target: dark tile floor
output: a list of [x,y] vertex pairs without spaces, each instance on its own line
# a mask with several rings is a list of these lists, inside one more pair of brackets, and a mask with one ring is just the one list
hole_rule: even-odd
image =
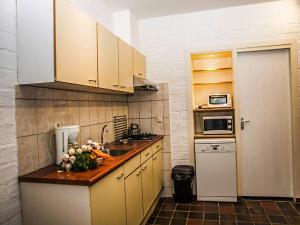
[[188,204],[181,203],[177,203],[171,198],[161,198],[147,224],[156,225],[265,225],[269,224],[276,225],[291,224],[296,225],[300,225],[300,202],[296,203],[292,201],[278,200],[280,201],[266,200],[242,199],[236,203],[208,202],[200,202],[194,201]]

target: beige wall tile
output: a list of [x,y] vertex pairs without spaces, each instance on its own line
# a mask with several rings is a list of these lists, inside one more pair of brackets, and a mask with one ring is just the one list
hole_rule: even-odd
[[111,95],[107,94],[98,94],[98,101],[111,101],[112,97]]
[[111,102],[105,102],[105,122],[109,122],[112,121],[112,106]]
[[46,99],[51,100],[52,98],[52,89],[46,88],[36,88],[36,99],[43,99],[48,100]]
[[51,133],[45,133],[43,134],[39,134],[38,137],[38,167],[41,168],[54,164],[56,160],[56,151],[55,140],[54,142],[55,137],[53,135],[51,145],[50,144],[50,137]]
[[67,91],[67,100],[79,100],[79,93],[75,91]]
[[140,128],[142,133],[152,133],[152,126],[151,119],[140,119],[140,124],[139,122]]
[[130,119],[139,118],[139,102],[130,102],[128,103],[129,111],[129,117]]
[[169,101],[170,100],[164,100],[163,103],[164,107],[163,105],[164,110],[163,111],[164,117],[170,117]]
[[98,94],[94,93],[89,93],[89,101],[97,101],[98,99]]
[[38,100],[36,101],[37,107],[37,125],[38,133],[43,133],[50,132],[53,128],[53,104],[52,100]]
[[119,115],[118,108],[118,107],[120,103],[118,102],[112,102],[112,117],[117,116]]
[[152,109],[151,107],[152,111],[151,109],[152,113],[152,118],[162,118],[163,116],[164,107],[163,106],[163,101],[151,101],[151,105]]
[[139,91],[137,90],[135,90],[133,94],[128,95],[128,101],[130,102],[139,101]]
[[151,103],[150,101],[146,101],[144,102],[140,102],[139,107],[140,114],[140,118],[151,118]]
[[53,101],[53,108],[54,126],[59,123],[59,126],[66,126],[68,123],[68,110],[67,101]]
[[106,122],[105,113],[105,102],[98,102],[98,119],[99,123],[104,123]]
[[171,147],[170,136],[169,135],[165,135],[163,139],[163,151],[166,152],[171,152]]
[[163,152],[163,169],[166,170],[170,170],[172,169],[171,162],[171,153],[169,152]]
[[36,109],[36,102],[37,101],[33,100],[16,99],[16,127],[17,137],[26,136],[30,135],[37,134],[37,119],[36,114],[37,116]]
[[81,144],[85,144],[87,141],[88,140],[89,140],[91,135],[90,130],[90,126],[83,126],[85,127],[80,127],[80,142]]
[[98,125],[94,125],[90,126],[90,134],[91,140],[99,142],[100,140],[99,125],[97,124]]
[[163,83],[163,99],[165,100],[169,99],[169,87],[168,83]]
[[150,101],[151,99],[151,91],[147,90],[141,90],[139,93],[139,101]]
[[85,92],[79,92],[79,100],[82,101],[88,101],[89,99],[89,93]]
[[113,124],[113,122],[109,122],[108,125],[107,140],[109,143],[114,141],[115,139]]
[[163,98],[163,88],[162,84],[158,84],[158,91],[153,91],[149,92],[151,93],[151,100],[162,100]]
[[68,121],[68,125],[79,125],[79,102],[77,101],[67,101],[68,113],[68,117],[67,115]]
[[30,99],[35,99],[36,97],[36,89],[35,87],[25,86],[21,86],[17,85],[16,87],[15,85],[15,98]]
[[37,135],[32,135],[34,136],[30,136],[19,138],[17,139],[18,145],[18,157],[19,175],[23,175],[34,171],[38,169],[38,148]]
[[165,117],[164,120],[164,134],[166,135],[170,135],[170,118]]
[[90,123],[90,125],[94,125],[99,123],[98,114],[98,102],[96,101],[90,101],[89,104],[90,121],[89,125]]
[[53,100],[67,100],[67,91],[63,90],[59,90],[53,89]]
[[79,121],[81,126],[85,126],[89,125],[90,120],[89,109],[89,102],[87,101],[79,101],[79,113],[80,119]]
[[156,118],[153,118],[152,121],[152,131],[154,134],[163,135],[164,135],[164,126],[163,121],[158,122]]

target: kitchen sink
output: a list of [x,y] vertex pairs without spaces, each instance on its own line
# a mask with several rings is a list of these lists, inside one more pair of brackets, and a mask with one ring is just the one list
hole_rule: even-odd
[[109,154],[112,156],[120,156],[128,153],[130,150],[109,150]]

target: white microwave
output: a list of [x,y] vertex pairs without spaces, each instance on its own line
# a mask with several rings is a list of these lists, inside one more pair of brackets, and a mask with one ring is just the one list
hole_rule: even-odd
[[204,116],[203,119],[203,134],[233,134],[233,116]]
[[232,103],[231,96],[230,94],[212,94],[208,96],[208,108],[217,108],[219,107],[230,108],[232,107]]

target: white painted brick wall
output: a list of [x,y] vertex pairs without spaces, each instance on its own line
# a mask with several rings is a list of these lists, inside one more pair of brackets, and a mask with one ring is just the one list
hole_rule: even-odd
[[186,55],[190,49],[198,50],[218,46],[228,46],[261,41],[295,38],[298,40],[298,64],[300,65],[300,0],[285,0],[267,3],[214,10],[149,19],[140,21],[140,43],[142,51],[147,55],[147,74],[150,79],[157,82],[169,82],[171,125],[171,142],[172,164],[189,164],[193,158],[190,154],[191,138],[189,133],[187,111],[187,88],[191,87],[186,85]]
[[21,217],[21,211],[18,180],[18,167],[15,124],[15,106],[14,85],[16,84],[17,72],[17,58],[16,35],[16,0],[1,0],[0,3],[0,138],[0,156],[0,225],[18,225],[22,224]]

